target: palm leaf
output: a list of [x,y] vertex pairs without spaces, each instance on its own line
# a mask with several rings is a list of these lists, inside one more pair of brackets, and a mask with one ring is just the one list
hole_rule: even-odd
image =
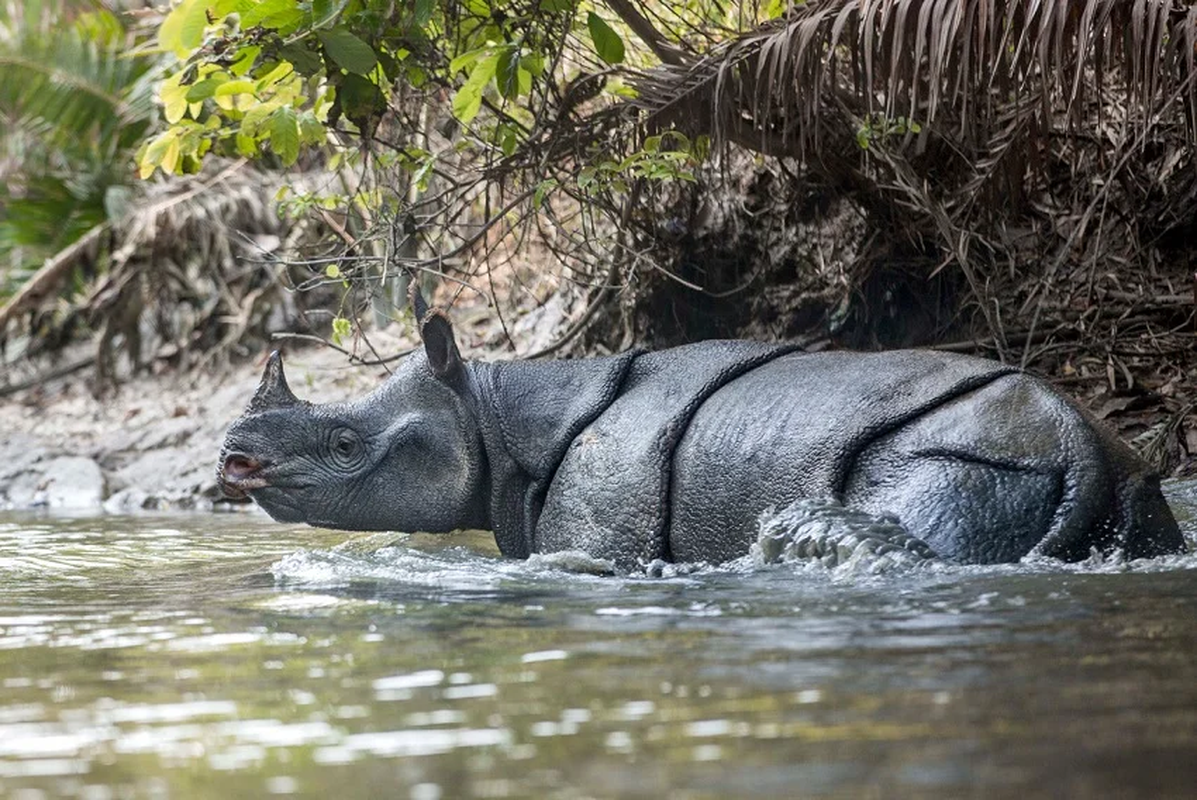
[[154,118],[152,61],[144,56],[128,56],[132,40],[118,17],[98,4],[83,2],[44,3],[28,0],[7,5],[0,17],[0,259],[23,272],[49,254],[57,251],[105,218],[105,198],[110,188],[132,180],[131,153]]
[[925,127],[939,125],[967,142],[984,142],[1011,104],[1039,102],[1043,117],[1061,114],[1074,120],[1102,113],[1101,107],[1087,102],[1087,91],[1115,81],[1128,91],[1142,122],[1183,105],[1189,125],[1197,131],[1197,83],[1193,57],[1197,39],[1197,9],[1165,0],[847,0],[814,0],[796,7],[787,17],[757,27],[719,46],[691,66],[665,66],[638,76],[639,105],[668,122],[700,119],[711,132],[775,155],[804,155],[818,144],[820,128],[844,108],[856,119],[905,117]]

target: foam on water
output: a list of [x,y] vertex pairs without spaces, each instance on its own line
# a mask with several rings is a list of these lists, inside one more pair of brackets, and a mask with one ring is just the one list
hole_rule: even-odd
[[[610,563],[575,551],[534,556],[523,561],[484,554],[470,548],[454,546],[432,551],[397,543],[371,550],[360,547],[297,550],[272,563],[270,571],[279,586],[313,593],[334,592],[309,595],[311,608],[321,604],[334,605],[335,591],[363,584],[432,589],[440,595],[468,597],[502,591],[505,586],[524,585],[563,586],[573,584],[617,585],[625,582],[655,581],[692,585],[721,576],[748,576],[756,573],[791,574],[796,580],[871,585],[902,582],[917,574],[929,579],[991,575],[1154,573],[1197,568],[1197,552],[1129,561],[1118,552],[1106,555],[1096,552],[1083,562],[1069,563],[1033,554],[1014,564],[959,565],[900,549],[846,548],[829,558],[805,554],[794,543],[804,545],[812,539],[808,525],[783,533],[763,526],[760,540],[748,555],[722,564],[650,562],[630,573],[618,575]],[[869,536],[874,530],[874,521],[862,522],[862,532]],[[851,528],[853,521],[837,520],[839,528]],[[290,600],[275,600],[281,610]]]

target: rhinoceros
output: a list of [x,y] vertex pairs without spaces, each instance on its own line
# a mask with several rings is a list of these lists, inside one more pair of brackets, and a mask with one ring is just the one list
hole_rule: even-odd
[[626,571],[663,561],[721,563],[748,554],[766,514],[814,498],[900,523],[877,528],[901,546],[960,563],[1012,562],[1032,553],[1071,561],[1117,550],[1132,558],[1180,552],[1186,544],[1160,490],[1158,477],[1132,451],[1043,381],[998,362],[934,351],[805,352],[795,345],[711,340],[663,350],[572,360],[481,363],[463,361],[447,316],[416,303],[424,348],[410,355],[375,391],[356,401],[324,404],[300,401],[288,387],[280,354],[272,354],[250,406],[228,431],[217,472],[226,495],[252,498],[276,520],[342,529],[447,532],[459,529],[491,529],[504,556],[581,551]]

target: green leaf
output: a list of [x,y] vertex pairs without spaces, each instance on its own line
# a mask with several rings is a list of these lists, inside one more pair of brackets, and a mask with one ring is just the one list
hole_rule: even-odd
[[328,278],[336,280],[340,278],[342,274],[338,265],[334,264],[330,264],[325,268],[325,273]]
[[176,75],[163,81],[160,91],[160,98],[164,107],[164,114],[168,123],[173,125],[181,120],[187,112],[188,104],[186,97],[189,87],[180,85],[178,81],[179,75]]
[[405,72],[405,77],[412,87],[418,89],[424,86],[429,81],[428,73],[422,68],[415,66],[409,66]]
[[222,97],[240,94],[247,94],[255,92],[255,86],[254,82],[246,80],[233,80],[221,84],[214,90],[214,97]]
[[462,122],[468,124],[476,116],[480,109],[484,90],[494,75],[498,64],[499,56],[495,54],[481,60],[476,64],[467,81],[455,94],[452,103],[454,115]]
[[329,56],[340,66],[349,72],[365,76],[376,66],[377,60],[375,52],[367,43],[341,26],[327,31],[319,31],[317,34]]
[[539,210],[543,204],[545,198],[552,190],[556,188],[558,184],[555,179],[550,178],[540,182],[535,190],[533,198],[533,207]]
[[428,24],[432,17],[433,12],[435,9],[435,0],[415,0],[414,9],[414,22],[421,28]]
[[241,16],[241,26],[243,30],[260,24],[265,20],[275,15],[286,14],[290,11],[297,8],[297,0],[265,0],[256,4]]
[[380,89],[368,79],[355,74],[346,75],[337,90],[337,99],[345,116],[360,127],[366,127],[369,119],[384,107]]
[[207,5],[200,0],[184,0],[170,12],[159,29],[159,44],[165,50],[171,51],[180,58],[185,58],[202,43],[204,27],[207,23]]
[[290,62],[278,62],[270,64],[262,65],[261,69],[266,73],[259,76],[256,82],[257,91],[260,94],[293,75],[294,69]]
[[335,343],[339,344],[343,339],[351,334],[352,328],[350,321],[346,318],[337,316],[332,323],[332,337]]
[[670,137],[673,141],[673,147],[670,149],[675,152],[685,153],[689,153],[691,149],[691,143],[689,138],[684,134],[679,131],[671,130],[663,135]]
[[312,29],[318,29],[323,28],[332,23],[335,19],[344,9],[349,0],[312,0]]
[[544,59],[542,55],[537,53],[533,53],[522,56],[520,60],[521,67],[530,73],[534,77],[540,77],[544,72]]
[[258,4],[255,0],[216,0],[211,5],[214,19],[222,20],[228,15],[234,12],[243,15],[248,11]]
[[280,158],[287,167],[294,164],[298,156],[299,150],[299,131],[297,118],[293,109],[287,106],[279,107],[271,116],[269,126],[270,142],[273,150]]
[[214,96],[221,85],[228,82],[228,76],[218,72],[217,75],[198,82],[189,87],[185,96],[185,100],[189,103],[199,102],[203,100]]
[[246,113],[241,121],[240,130],[247,135],[257,135],[258,129],[282,104],[276,100],[253,104]]
[[242,77],[246,75],[255,66],[257,58],[261,51],[261,47],[256,45],[250,45],[240,49],[235,56],[233,61],[228,67],[230,73],[235,76]]
[[491,6],[484,0],[464,0],[464,5],[469,14],[480,19],[487,19],[491,17]]
[[177,137],[171,136],[166,140],[166,145],[162,153],[160,165],[163,171],[169,174],[175,172],[179,160],[180,152],[180,143]]
[[514,47],[507,47],[500,52],[496,65],[495,77],[500,95],[507,99],[516,99],[520,93],[520,84],[519,75],[520,69],[518,57]]
[[436,163],[436,156],[428,155],[420,164],[418,168],[413,174],[413,180],[421,191],[427,189],[429,177]]
[[256,156],[258,153],[258,144],[256,139],[251,135],[243,130],[238,130],[235,136],[235,146],[238,154],[247,158]]
[[139,161],[139,174],[142,179],[149,177],[153,172],[155,168],[161,166],[166,152],[173,142],[177,149],[177,140],[173,132],[168,130],[164,132],[151,141]]
[[592,11],[588,13],[588,26],[591,37],[600,58],[608,64],[619,64],[624,60],[625,52],[624,44],[620,36],[602,18]]
[[290,62],[298,73],[309,77],[319,72],[324,66],[324,62],[320,55],[309,49],[301,43],[296,42],[280,47],[277,56]]
[[783,15],[791,6],[789,0],[768,0],[764,8],[763,13],[764,19],[769,20],[777,18]]
[[287,36],[297,30],[305,23],[307,16],[304,10],[294,5],[269,16],[261,22],[262,27],[278,31],[280,35]]
[[314,113],[310,111],[306,111],[298,116],[301,144],[315,145],[320,144],[324,141],[326,134],[325,126],[318,121]]
[[483,46],[460,54],[452,59],[449,66],[449,73],[454,76],[458,71],[466,70],[484,56],[491,52],[491,45]]

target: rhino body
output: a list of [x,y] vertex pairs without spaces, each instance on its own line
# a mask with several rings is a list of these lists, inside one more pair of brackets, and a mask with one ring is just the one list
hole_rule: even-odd
[[1032,552],[1072,561],[1119,548],[1132,558],[1179,552],[1186,546],[1153,474],[1134,453],[1043,382],[997,362],[930,351],[804,353],[792,346],[735,341],[704,342],[666,350],[569,361],[475,363],[461,360],[446,318],[433,311],[423,324],[425,351],[413,354],[373,394],[349,403],[315,405],[297,400],[287,387],[278,355],[272,357],[253,403],[229,431],[217,473],[228,494],[250,495],[276,519],[356,530],[492,529],[502,553],[511,557],[578,549],[628,570],[658,559],[718,563],[747,554],[763,514],[807,498],[830,498],[867,513],[891,515],[942,558],[964,563],[1013,562]]

